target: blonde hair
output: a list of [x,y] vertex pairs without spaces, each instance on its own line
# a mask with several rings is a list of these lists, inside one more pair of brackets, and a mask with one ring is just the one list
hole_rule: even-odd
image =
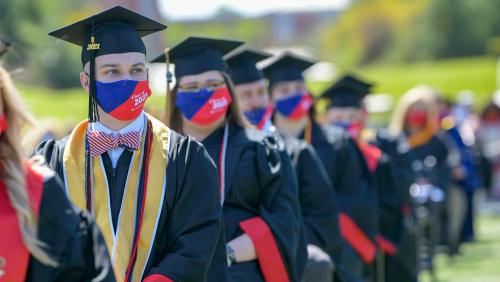
[[32,256],[45,265],[56,266],[57,264],[43,249],[44,244],[37,239],[38,225],[38,219],[30,204],[28,193],[26,186],[26,176],[27,172],[24,163],[25,159],[22,148],[20,144],[20,130],[24,125],[34,125],[32,117],[25,108],[14,86],[9,74],[4,68],[0,66],[0,97],[3,108],[3,112],[7,121],[8,127],[0,136],[0,177],[6,187],[10,202],[18,215],[19,223],[24,243]]
[[413,88],[406,92],[400,99],[394,111],[389,125],[389,129],[392,134],[397,135],[404,133],[406,129],[405,124],[405,118],[410,108],[416,104],[421,102],[424,106],[427,114],[427,120],[426,129],[434,134],[438,129],[438,109],[437,100],[440,95],[436,89],[429,86],[421,85]]

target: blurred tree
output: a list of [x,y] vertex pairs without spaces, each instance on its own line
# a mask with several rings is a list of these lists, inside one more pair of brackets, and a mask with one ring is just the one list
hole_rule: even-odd
[[321,56],[335,61],[346,67],[384,61],[390,61],[394,62],[478,55],[484,54],[488,52],[495,53],[494,49],[497,42],[493,39],[500,35],[500,22],[497,17],[500,9],[500,1],[494,0],[355,0],[351,5],[336,21],[325,27],[318,39],[319,50]]
[[330,59],[346,67],[355,65],[372,63],[386,56],[389,50],[394,46],[399,34],[405,30],[414,19],[423,9],[427,4],[428,0],[358,0],[352,2],[351,6],[335,21],[325,27],[318,38],[319,52],[321,57]]
[[15,1],[0,1],[0,10],[4,12],[0,21],[0,36],[12,42],[12,49],[6,59],[7,65],[24,66],[27,70],[27,78],[30,83],[41,83],[59,88],[79,85],[78,74],[81,69],[80,57],[78,49],[51,38],[46,34],[50,31],[83,17],[72,17],[71,11],[81,11],[84,4],[88,7],[92,7],[88,1],[78,0],[69,1],[57,0],[34,1],[30,0],[17,0]]

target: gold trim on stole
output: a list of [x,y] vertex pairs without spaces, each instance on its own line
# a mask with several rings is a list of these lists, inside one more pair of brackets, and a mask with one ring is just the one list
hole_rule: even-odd
[[[103,235],[109,253],[111,257],[117,281],[124,281],[131,252],[136,215],[136,202],[146,129],[144,129],[140,148],[134,152],[132,157],[118,221],[117,236],[114,234],[110,207],[109,188],[101,156],[91,159],[92,174],[93,216]],[[151,116],[147,115],[152,124],[153,136],[148,177],[148,181],[142,226],[139,241],[136,260],[131,281],[140,281],[144,271],[152,249],[155,238],[157,225],[160,218],[166,190],[166,170],[168,159],[169,136],[170,132],[169,128]],[[88,121],[82,121],[69,136],[63,156],[65,183],[69,198],[80,208],[85,210],[86,206],[84,180],[85,137]]]

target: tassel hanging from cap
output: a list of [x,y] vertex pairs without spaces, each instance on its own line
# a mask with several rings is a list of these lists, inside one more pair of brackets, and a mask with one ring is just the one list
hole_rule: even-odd
[[169,56],[170,48],[166,48],[164,51],[165,56],[166,72],[166,99],[164,115],[164,120],[166,124],[169,124],[169,119],[170,115],[169,110],[169,104],[171,92],[170,85],[173,80],[173,75],[171,71],[170,70],[170,60]]

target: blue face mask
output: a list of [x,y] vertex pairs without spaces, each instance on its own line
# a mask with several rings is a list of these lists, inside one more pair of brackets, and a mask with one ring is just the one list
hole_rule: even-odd
[[198,125],[208,125],[216,121],[220,118],[225,115],[232,100],[227,87],[224,87],[211,90],[204,88],[196,92],[178,92],[176,98],[176,105],[179,109],[185,118]]
[[269,122],[273,112],[274,108],[271,106],[267,107],[258,108],[248,111],[244,112],[244,114],[247,120],[259,130],[263,129],[265,125]]
[[119,120],[126,121],[133,120],[139,116],[142,111],[147,98],[151,95],[151,89],[150,91],[148,80],[139,81],[131,80],[120,80],[115,82],[105,83],[96,81],[96,101],[103,111],[115,118]]
[[310,94],[306,93],[298,93],[276,101],[276,111],[291,120],[297,120],[307,115],[310,109],[313,104],[313,100]]

